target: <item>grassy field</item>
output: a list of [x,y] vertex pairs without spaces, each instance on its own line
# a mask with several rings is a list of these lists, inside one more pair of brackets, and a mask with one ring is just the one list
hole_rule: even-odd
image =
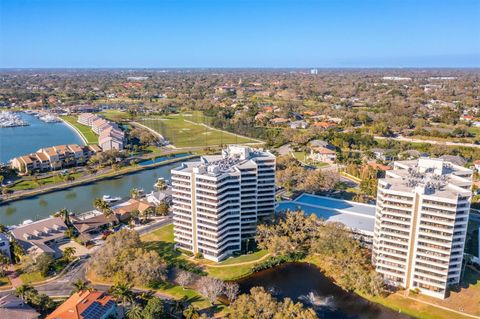
[[29,284],[35,282],[39,282],[45,280],[45,278],[38,270],[37,272],[33,272],[21,274],[19,277],[22,281],[25,284]]
[[69,123],[76,128],[87,141],[88,144],[97,144],[98,142],[98,137],[89,126],[84,125],[77,123],[77,117],[75,116],[61,116],[62,119]]
[[[59,174],[44,178],[42,178],[35,181],[33,180],[24,180],[17,183],[10,187],[8,188],[15,191],[22,190],[35,189],[35,188],[43,186],[57,183],[64,182],[64,177]],[[69,175],[76,179],[83,175],[81,174],[83,173],[75,173]]]
[[127,113],[122,111],[109,109],[101,112],[99,114],[103,116],[108,120],[115,122],[119,122],[130,119],[130,115]]
[[201,124],[190,121],[188,116],[178,115],[172,115],[164,117],[160,117],[145,119],[138,122],[154,130],[162,135],[166,138],[173,144],[178,147],[214,146],[224,144],[251,143],[255,143],[256,141],[245,137],[237,136],[231,133],[226,132],[209,128]]

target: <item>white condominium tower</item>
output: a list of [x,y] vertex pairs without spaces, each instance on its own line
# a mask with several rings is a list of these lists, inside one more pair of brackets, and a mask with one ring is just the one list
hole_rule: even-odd
[[409,289],[417,289],[424,294],[439,298],[445,298],[450,285],[459,283],[462,269],[462,263],[471,199],[472,171],[462,167],[440,159],[420,158],[421,159],[395,162],[393,170],[387,172],[385,178],[379,180],[378,187],[373,249],[373,262],[377,271],[383,276],[387,283]]
[[275,157],[270,152],[241,146],[230,146],[222,151],[222,155],[202,156],[199,161],[182,163],[180,167],[172,170],[173,204],[174,234],[177,247],[196,253],[200,253],[207,259],[219,261],[240,250],[242,240],[255,236],[257,221],[263,217],[269,217],[274,213],[275,203]]

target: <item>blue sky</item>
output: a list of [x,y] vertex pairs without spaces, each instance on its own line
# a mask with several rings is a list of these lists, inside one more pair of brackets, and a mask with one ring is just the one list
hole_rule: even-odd
[[0,67],[218,67],[480,67],[480,1],[443,0],[331,0],[327,1],[277,0],[170,1],[122,0],[66,0],[62,1],[40,0],[0,0]]

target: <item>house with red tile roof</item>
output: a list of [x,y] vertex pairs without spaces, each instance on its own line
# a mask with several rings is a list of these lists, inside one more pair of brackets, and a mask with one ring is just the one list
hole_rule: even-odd
[[71,296],[53,312],[45,318],[48,319],[104,319],[110,317],[119,318],[119,319],[123,318],[122,312],[118,308],[116,303],[112,297],[104,292],[96,291],[93,292],[89,291],[80,291]]

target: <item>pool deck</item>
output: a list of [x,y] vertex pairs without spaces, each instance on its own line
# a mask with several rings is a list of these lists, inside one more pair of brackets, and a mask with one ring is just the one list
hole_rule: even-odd
[[305,193],[290,201],[282,201],[277,204],[276,209],[277,212],[287,210],[301,210],[308,215],[312,214],[331,222],[340,222],[353,230],[361,232],[367,235],[373,236],[375,217],[375,206],[373,205],[366,204],[343,200],[320,196]]

